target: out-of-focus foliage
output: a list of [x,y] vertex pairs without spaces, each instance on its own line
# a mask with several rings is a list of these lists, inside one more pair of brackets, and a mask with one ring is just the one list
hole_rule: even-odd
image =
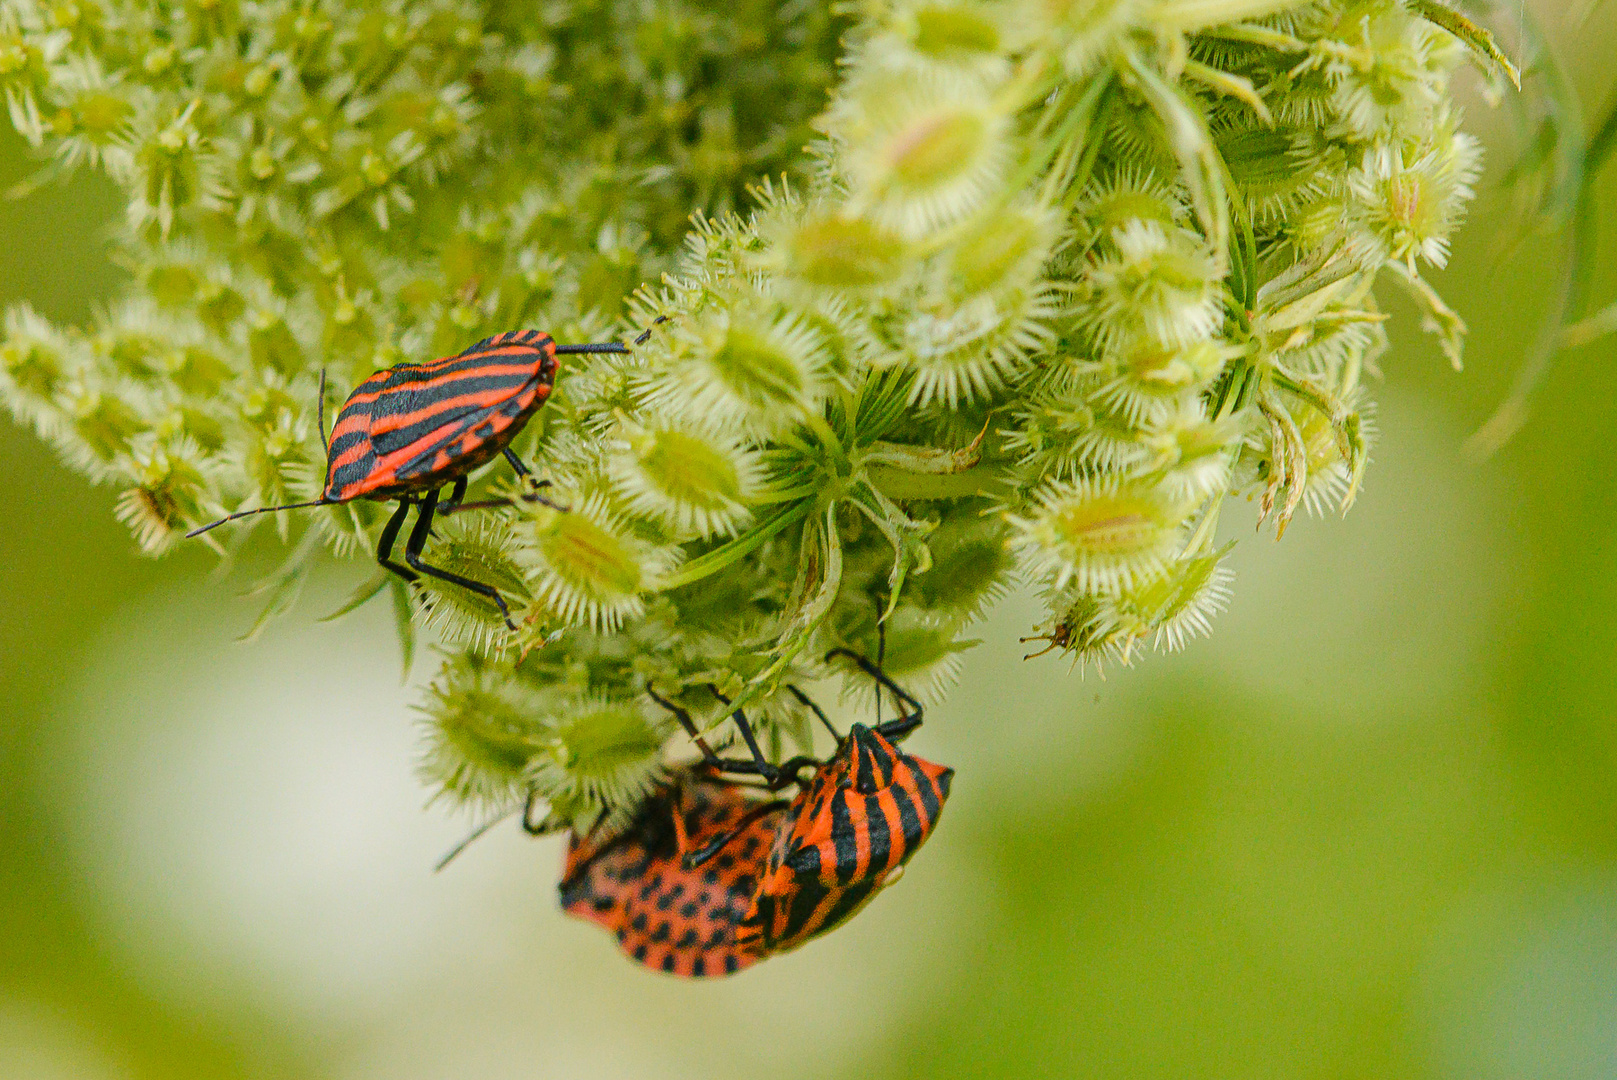
[[[576,365],[519,443],[570,510],[536,506],[441,527],[427,558],[497,583],[522,613],[508,633],[491,605],[452,586],[395,587],[407,640],[420,617],[454,648],[429,702],[428,780],[450,797],[501,808],[534,789],[565,818],[633,800],[654,774],[668,719],[645,705],[648,684],[720,722],[712,686],[758,714],[777,748],[806,729],[786,685],[826,673],[816,657],[846,644],[934,698],[956,673],[970,623],[1020,574],[1045,590],[1048,643],[1097,664],[1202,633],[1229,589],[1215,532],[1227,500],[1250,495],[1281,533],[1298,508],[1347,507],[1359,487],[1375,426],[1360,382],[1386,352],[1378,278],[1406,292],[1457,365],[1465,326],[1422,275],[1445,262],[1480,163],[1450,95],[1450,74],[1471,55],[1502,90],[1510,71],[1485,31],[1437,0],[1201,0],[1197,3],[909,0],[863,4],[844,27],[815,5],[563,4],[531,12],[429,0],[390,6],[6,2],[0,72],[14,126],[50,156],[45,175],[96,166],[123,187],[128,210],[119,250],[135,281],[92,328],[62,329],[22,305],[8,312],[0,388],[12,411],[90,476],[122,486],[119,512],[151,552],[220,512],[314,497],[324,476],[317,388],[323,370],[339,393],[379,367],[451,352],[490,332],[532,324],[574,342],[668,316],[640,350]],[[266,582],[266,617],[288,607],[321,552],[364,554],[382,520],[374,506],[351,504],[275,521],[292,554]],[[755,209],[740,213],[742,183],[761,175]],[[823,109],[842,30],[841,79]]]

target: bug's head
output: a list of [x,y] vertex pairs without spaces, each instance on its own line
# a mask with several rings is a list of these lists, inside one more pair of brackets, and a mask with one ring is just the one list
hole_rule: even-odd
[[872,794],[890,785],[901,762],[901,753],[891,741],[878,731],[855,722],[851,728],[840,752],[847,757],[849,775],[854,788],[862,794]]

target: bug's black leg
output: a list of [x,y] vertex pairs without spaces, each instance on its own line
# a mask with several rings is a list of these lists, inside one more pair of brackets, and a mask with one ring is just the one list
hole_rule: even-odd
[[330,441],[327,435],[324,418],[326,390],[326,370],[322,367],[319,383],[317,409],[317,420],[323,448],[329,456],[329,449]]
[[683,855],[681,861],[683,868],[689,870],[697,869],[711,859],[760,817],[770,812],[786,807],[788,803],[782,799],[761,803],[747,811],[734,827],[698,848]]
[[519,477],[532,482],[534,490],[520,496],[525,502],[536,502],[565,513],[569,508],[538,494],[538,490],[551,486],[550,480],[536,480],[532,473],[509,446],[503,449],[502,453]]
[[462,507],[469,485],[469,478],[462,476],[455,481],[449,498],[436,508],[436,514],[441,515],[453,513]]
[[722,758],[715,752],[701,735],[688,711],[661,696],[648,687],[646,692],[653,700],[673,714],[701,751],[705,763],[722,772],[750,775],[756,775],[760,772],[756,761],[743,761]]
[[[452,513],[461,508],[467,491],[469,481],[465,476],[455,480],[449,499],[436,508],[435,516],[440,516]],[[430,534],[433,538],[438,538],[437,530],[432,530]]]
[[[520,821],[523,830],[534,837],[545,836],[557,831],[562,827],[560,823],[553,821],[548,812],[544,817],[536,819],[535,814],[539,798],[537,791],[530,789],[522,809]],[[599,826],[606,816],[604,808],[591,829],[591,833]]]
[[[886,645],[886,627],[885,620],[877,619],[878,647],[875,666],[878,671],[884,670]],[[881,689],[879,685],[876,691],[875,714],[875,726],[879,728],[882,721],[882,704]]]
[[423,574],[455,585],[492,600],[499,609],[508,628],[514,631],[517,627],[511,618],[508,607],[498,590],[493,587],[426,564],[421,557],[429,533],[437,502],[437,491],[431,491],[422,496],[419,503],[419,514],[406,545],[405,554],[406,562],[415,570]]
[[[756,765],[758,774],[766,779],[772,788],[781,786],[785,782],[781,778],[780,770],[769,761],[763,753],[750,724],[742,710],[738,709],[731,714]],[[727,706],[731,703],[715,686],[709,684],[710,692]]]
[[410,582],[417,580],[417,574],[391,560],[392,550],[404,521],[413,503],[409,498],[401,498],[395,510],[384,527],[380,536],[376,555],[380,565]]
[[502,451],[503,455],[510,464],[519,477],[526,479],[532,476],[531,472],[511,448],[507,445]]
[[878,696],[881,688],[887,689],[895,698],[912,711],[892,720],[878,725],[876,729],[887,738],[894,739],[900,738],[922,725],[924,709],[920,702],[890,679],[884,672],[862,656],[846,648],[838,647],[825,654],[827,660],[840,655],[852,660],[878,683]]
[[819,706],[795,685],[787,683],[787,688],[800,702],[811,710],[825,727],[839,743],[842,737]]

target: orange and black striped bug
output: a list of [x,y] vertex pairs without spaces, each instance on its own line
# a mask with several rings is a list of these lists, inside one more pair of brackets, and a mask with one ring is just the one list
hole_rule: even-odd
[[[341,409],[326,444],[328,473],[320,499],[234,513],[186,534],[192,538],[230,521],[266,512],[345,503],[360,498],[399,503],[381,532],[376,554],[380,565],[412,583],[422,574],[456,585],[496,603],[509,628],[516,629],[503,597],[496,588],[428,564],[421,558],[435,515],[511,504],[505,499],[465,503],[469,472],[502,454],[519,476],[531,481],[531,472],[509,446],[551,394],[558,367],[557,355],[629,352],[619,343],[557,345],[549,335],[534,329],[504,332],[478,342],[459,354],[425,363],[402,363],[369,376],[354,389]],[[417,520],[405,543],[405,567],[392,560],[392,550],[412,506],[418,508]],[[324,439],[324,376],[322,372],[318,422]],[[520,497],[562,510],[534,490]],[[448,500],[440,503],[440,488],[453,484]],[[649,329],[634,339],[637,346],[649,338]]]
[[953,769],[903,753],[894,743],[922,724],[923,706],[866,659],[841,648],[827,656],[846,655],[877,681],[878,690],[887,689],[903,707],[899,718],[870,727],[855,723],[834,753],[799,790],[778,825],[756,896],[734,933],[737,947],[744,951],[768,954],[789,950],[851,918],[883,888],[897,880],[910,859],[933,832],[951,788]]

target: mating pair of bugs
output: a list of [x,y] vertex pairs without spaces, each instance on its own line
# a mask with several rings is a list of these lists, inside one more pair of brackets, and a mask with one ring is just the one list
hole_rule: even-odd
[[[456,355],[421,364],[403,363],[375,373],[357,386],[343,405],[327,440],[324,425],[324,378],[322,374],[319,421],[327,455],[327,478],[320,498],[307,502],[253,509],[231,514],[186,534],[192,538],[230,521],[267,512],[346,503],[359,498],[399,503],[381,532],[376,554],[379,564],[410,582],[423,575],[445,581],[492,600],[510,628],[516,627],[498,589],[426,563],[421,557],[436,514],[509,505],[509,498],[465,503],[469,473],[501,454],[533,489],[519,497],[561,509],[538,492],[549,482],[537,480],[509,446],[551,394],[558,368],[557,355],[630,352],[619,343],[557,345],[549,335],[532,329],[502,333],[479,342]],[[392,561],[392,551],[412,506],[418,509],[416,522],[404,544],[405,566]],[[637,346],[649,339],[649,328],[634,339]],[[441,489],[452,484],[448,499],[440,503]]]
[[[901,704],[899,717],[872,727],[855,723],[844,738],[806,695],[792,689],[838,739],[835,752],[824,761],[799,756],[775,767],[764,758],[740,709],[733,716],[754,756],[752,760],[724,760],[710,749],[685,711],[653,693],[652,697],[675,714],[703,751],[702,763],[676,772],[647,798],[626,827],[604,836],[601,824],[571,839],[559,891],[563,910],[613,931],[622,952],[643,966],[683,977],[725,976],[822,934],[850,918],[882,888],[894,881],[934,828],[950,791],[953,770],[904,753],[894,744],[922,723],[922,705],[866,660],[842,648],[826,657],[848,656]],[[757,792],[777,792],[791,783],[799,789],[790,801],[757,799]],[[726,772],[762,776],[762,786],[725,780]],[[544,831],[528,814],[522,823],[531,831]]]

